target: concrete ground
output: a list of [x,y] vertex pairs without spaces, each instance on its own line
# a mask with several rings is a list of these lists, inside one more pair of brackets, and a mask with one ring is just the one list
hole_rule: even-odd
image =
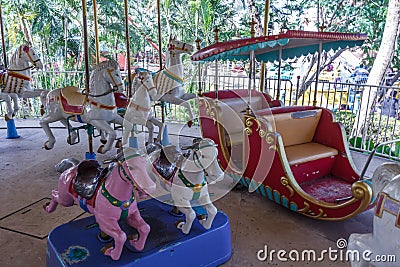
[[[54,227],[85,215],[78,207],[68,208],[59,207],[55,214],[45,214],[41,206],[48,201],[52,189],[56,188],[59,175],[53,166],[63,159],[73,157],[83,160],[87,145],[87,137],[81,132],[81,144],[70,146],[66,143],[67,130],[58,128],[54,130],[57,141],[54,149],[49,151],[42,149],[45,139],[45,135],[37,120],[16,120],[20,139],[6,139],[5,121],[0,121],[0,186],[1,190],[0,201],[0,234],[0,245],[1,249],[0,266],[20,267],[27,266],[33,267],[45,266],[46,248],[46,237]],[[365,233],[372,231],[372,211],[367,211],[351,219],[340,222],[329,222],[313,220],[290,211],[256,194],[252,194],[244,190],[233,190],[215,203],[218,209],[227,214],[230,220],[232,243],[232,258],[223,266],[314,266],[314,262],[281,262],[276,259],[263,261],[257,260],[257,252],[267,247],[268,251],[283,249],[287,251],[313,249],[318,252],[328,248],[337,249],[336,243],[339,238],[347,239],[352,232]],[[186,126],[180,131],[178,125],[169,125],[170,143],[187,144],[191,142],[190,136],[200,136],[199,127],[194,127],[189,130]],[[320,266],[350,266],[347,262],[338,260],[332,261],[326,257]],[[366,159],[365,155],[353,152],[354,163],[361,169]],[[374,169],[386,160],[375,158],[366,175],[371,176]],[[99,161],[111,156],[116,152],[113,148],[113,152],[98,156]],[[98,138],[93,141],[96,149],[100,145]],[[59,127],[58,123],[52,126]]]

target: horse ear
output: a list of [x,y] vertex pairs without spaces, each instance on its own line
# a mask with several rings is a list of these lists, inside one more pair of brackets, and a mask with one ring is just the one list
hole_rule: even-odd
[[29,53],[30,48],[29,47],[28,45],[24,45],[22,49],[24,52]]

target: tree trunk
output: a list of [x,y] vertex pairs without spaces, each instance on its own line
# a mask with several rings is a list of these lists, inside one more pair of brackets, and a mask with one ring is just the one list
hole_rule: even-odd
[[[360,109],[355,120],[356,122],[353,127],[352,135],[359,136],[365,136],[369,127],[369,118],[373,111],[377,96],[379,86],[382,82],[386,71],[389,65],[392,60],[398,36],[398,32],[400,19],[400,0],[389,0],[388,8],[385,26],[381,44],[366,84],[371,85],[364,90]],[[363,127],[357,127],[357,125],[363,125]]]

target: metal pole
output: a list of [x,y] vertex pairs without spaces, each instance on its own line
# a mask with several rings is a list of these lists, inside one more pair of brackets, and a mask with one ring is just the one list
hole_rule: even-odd
[[317,96],[318,86],[319,76],[321,60],[322,48],[322,41],[320,41],[319,46],[318,56],[317,61],[316,80],[315,85],[314,97],[313,102],[313,106],[316,106],[317,102]]
[[131,71],[130,52],[129,27],[128,16],[129,18],[128,9],[128,0],[124,0],[125,16],[125,25],[126,45],[127,61],[128,81],[128,97],[131,98],[132,96],[132,87],[131,89],[132,83]]
[[96,0],[93,0],[94,19],[95,34],[95,38],[96,54],[96,63],[99,63],[100,61],[100,51],[99,44],[98,29],[97,12],[97,4]]
[[[264,20],[264,24],[263,35],[266,36],[267,36],[268,31],[269,13],[270,2],[271,1],[267,0],[265,2],[265,9]],[[263,92],[264,92],[265,88],[265,62],[261,62],[261,66],[260,75],[261,79],[260,80],[260,91]]]
[[[88,97],[90,92],[90,88],[89,87],[90,83],[89,78],[90,80],[89,65],[89,47],[88,42],[87,21],[87,5],[86,0],[82,0],[82,11],[83,33],[84,51],[85,71],[85,87],[86,97]],[[93,153],[93,144],[92,135],[88,134],[89,153]]]
[[3,16],[2,18],[2,5],[0,1],[0,23],[2,43],[3,57],[3,62],[4,68],[7,68],[7,60],[6,51],[4,35]]
[[277,91],[276,100],[279,100],[280,96],[281,82],[281,71],[282,55],[282,48],[280,45],[279,50],[278,67],[278,86]]
[[[161,13],[160,0],[157,0],[158,19],[158,34],[159,52],[159,65],[161,71],[163,67],[162,60],[162,45],[161,26]],[[164,124],[165,120],[165,110],[164,103],[162,100],[161,105],[162,121]]]

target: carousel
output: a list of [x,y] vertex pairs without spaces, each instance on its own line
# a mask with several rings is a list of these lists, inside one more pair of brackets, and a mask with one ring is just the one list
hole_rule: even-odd
[[[56,227],[48,236],[46,266],[155,266],[166,262],[174,266],[185,266],[189,265],[214,266],[224,263],[231,257],[231,244],[229,220],[225,214],[217,210],[213,204],[208,191],[208,184],[223,178],[224,174],[217,162],[218,151],[213,140],[204,138],[194,139],[192,145],[180,148],[170,144],[163,137],[168,134],[164,128],[164,124],[152,115],[151,100],[164,101],[186,107],[191,115],[188,125],[192,125],[193,114],[186,100],[196,97],[196,94],[187,94],[183,91],[181,53],[191,53],[194,47],[170,37],[166,68],[153,76],[146,70],[139,70],[134,75],[128,74],[128,97],[123,94],[121,73],[116,61],[96,62],[90,74],[86,56],[86,89],[82,90],[76,87],[67,87],[48,92],[46,103],[46,113],[40,123],[48,138],[43,147],[48,150],[54,148],[55,138],[49,126],[51,122],[60,121],[69,131],[68,144],[79,143],[79,129],[87,129],[89,138],[89,150],[86,154],[86,160],[71,164],[61,174],[57,188],[52,191],[50,201],[43,207],[47,213],[54,212],[58,205],[69,207],[77,203],[92,216]],[[118,154],[102,162],[97,161],[91,142],[95,128],[108,138],[96,152],[103,154],[111,150],[117,132],[110,126],[111,122],[123,126],[123,135]],[[138,144],[132,130],[134,125],[143,125],[149,129],[149,137],[146,143],[147,147]],[[82,1],[83,23],[86,28],[86,1]],[[87,124],[73,129],[69,121]],[[153,124],[159,127],[157,138],[153,139]],[[87,57],[87,30],[85,30],[85,48]],[[201,251],[200,256],[191,256],[193,251]],[[129,48],[129,32],[127,27],[126,36]],[[127,4],[125,0],[125,10],[127,19]]]

